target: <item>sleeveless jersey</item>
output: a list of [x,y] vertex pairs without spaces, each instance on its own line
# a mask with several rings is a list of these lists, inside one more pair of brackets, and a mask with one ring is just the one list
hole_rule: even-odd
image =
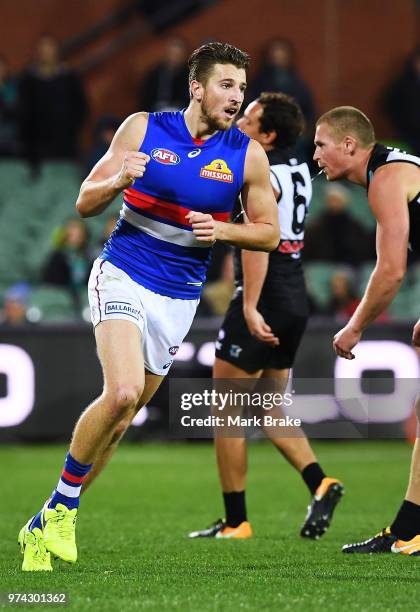
[[211,247],[197,240],[185,216],[192,210],[211,214],[217,221],[228,221],[236,199],[243,185],[244,164],[249,138],[235,127],[227,131],[219,131],[206,141],[193,140],[185,123],[183,112],[149,113],[147,131],[140,150],[151,156],[144,175],[125,191],[120,218],[100,257],[111,262],[124,271],[134,280],[153,292],[174,298],[195,299],[199,297],[211,256]]
[[[369,185],[375,171],[380,167],[386,164],[400,162],[411,163],[420,168],[420,157],[408,154],[395,148],[385,146],[377,143],[375,145],[368,163],[367,170],[367,190],[369,190]],[[410,225],[409,238],[409,245],[412,251],[420,252],[420,190],[415,197],[408,203]]]
[[[281,238],[277,249],[270,253],[268,270],[261,294],[262,298],[267,301],[275,301],[280,309],[290,311],[297,311],[301,314],[307,311],[306,293],[301,262],[301,254],[304,244],[304,227],[305,219],[310,203],[312,195],[312,185],[308,165],[304,162],[300,162],[291,150],[281,150],[275,149],[267,153],[270,165],[271,184],[278,194],[278,213],[280,225]],[[235,285],[242,288],[243,278],[240,249],[234,249]]]

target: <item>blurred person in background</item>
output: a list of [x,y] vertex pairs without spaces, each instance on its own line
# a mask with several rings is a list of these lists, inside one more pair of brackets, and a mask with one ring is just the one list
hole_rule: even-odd
[[248,91],[249,100],[256,98],[262,91],[281,92],[294,98],[300,106],[305,119],[305,127],[297,144],[297,151],[306,158],[310,166],[312,162],[312,140],[315,112],[313,96],[309,87],[299,74],[296,63],[294,46],[291,41],[285,38],[274,38],[267,43],[263,53],[262,63]]
[[[246,134],[259,142],[267,153],[270,165],[271,186],[277,201],[281,236],[277,249],[270,254],[234,249],[236,291],[220,329],[216,345],[216,357],[213,370],[213,379],[247,380],[252,383],[258,380],[275,381],[277,392],[284,394],[290,372],[307,322],[308,312],[307,296],[301,262],[301,254],[304,244],[304,225],[312,194],[312,187],[308,165],[297,157],[295,147],[304,125],[301,109],[291,97],[278,93],[263,93],[246,108],[244,115],[238,122],[238,127]],[[337,479],[326,476],[304,434],[299,428],[294,428],[293,435],[277,426],[264,431],[274,445],[300,474],[312,498],[300,532],[303,538],[318,539],[329,528],[335,507],[343,492],[343,485]],[[252,537],[252,528],[248,520],[245,495],[247,472],[247,449],[245,435],[226,436],[225,431],[220,434],[215,428],[215,448],[225,511],[225,519],[219,519],[207,529],[191,532],[189,538],[209,537],[235,539],[246,539]],[[238,223],[244,222],[239,204],[235,218]],[[277,419],[285,416],[280,410]]]
[[325,210],[311,222],[308,222],[305,245],[305,260],[341,263],[355,265],[374,258],[374,237],[348,212],[351,204],[351,192],[346,188],[338,184],[326,186],[324,193]]
[[93,141],[86,155],[85,171],[87,175],[100,159],[101,159],[108,149],[121,122],[120,119],[112,115],[103,115],[96,120],[93,131]]
[[[366,187],[369,207],[377,222],[376,240],[377,260],[361,302],[347,324],[334,337],[333,344],[336,354],[343,358],[351,360],[358,356],[352,352],[361,339],[364,330],[384,312],[398,292],[405,276],[407,264],[407,249],[420,250],[420,158],[380,144],[375,141],[374,129],[366,114],[353,107],[345,106],[334,108],[321,116],[316,125],[314,159],[329,181],[344,179],[356,184]],[[406,496],[392,524],[367,540],[343,546],[343,553],[395,553],[420,556],[420,444],[417,438],[413,451],[410,475]],[[414,326],[412,340],[415,347],[420,347],[420,320]],[[420,397],[416,403],[417,416],[420,424]]]
[[94,258],[94,254],[89,244],[89,235],[87,226],[79,219],[75,218],[67,221],[58,240],[57,248],[50,254],[45,264],[42,274],[42,282],[67,288],[73,296],[76,308],[80,307],[79,300],[80,292],[85,289],[86,284],[89,278],[90,272]]
[[354,313],[360,301],[355,288],[355,272],[351,269],[342,269],[335,272],[330,279],[330,286],[331,294],[326,309],[325,313],[339,319],[347,321]]
[[28,323],[27,314],[27,308],[31,290],[29,284],[24,282],[19,282],[7,289],[4,295],[3,302],[3,308],[0,312],[0,323],[13,326],[20,326]]
[[19,104],[18,87],[17,79],[10,75],[8,62],[5,56],[0,55],[0,156],[14,156],[19,152],[18,133],[18,108]]
[[113,214],[104,220],[104,223],[101,236],[97,242],[94,249],[95,258],[98,257],[103,250],[105,244],[108,240],[116,227],[119,219],[119,215]]
[[264,51],[262,63],[256,75],[250,85],[248,96],[255,98],[263,91],[280,92],[284,93],[294,98],[300,106],[306,122],[309,128],[313,125],[315,118],[315,112],[314,108],[313,97],[309,87],[299,74],[295,62],[295,52],[292,42],[284,38],[275,38],[268,42]]
[[[356,276],[355,271],[351,268],[342,268],[333,274],[330,281],[331,295],[325,311],[325,314],[335,317],[337,320],[348,321],[354,313],[359,305],[360,301],[356,288]],[[390,319],[386,311],[380,314],[376,320],[378,322],[385,322]]]
[[149,71],[140,85],[138,108],[147,108],[153,111],[176,111],[187,106],[189,101],[187,82],[188,82],[187,46],[184,40],[178,37],[172,37],[167,42],[163,50],[163,57],[161,61]]
[[44,34],[39,39],[36,46],[34,63],[25,70],[20,81],[20,128],[25,157],[35,166],[44,160],[64,159],[75,160],[79,157],[79,137],[88,113],[88,107],[83,85],[78,75],[61,61],[58,42],[55,37],[49,34]]
[[409,57],[403,70],[390,85],[385,95],[385,108],[403,144],[409,147],[410,151],[420,157],[420,47],[419,45]]

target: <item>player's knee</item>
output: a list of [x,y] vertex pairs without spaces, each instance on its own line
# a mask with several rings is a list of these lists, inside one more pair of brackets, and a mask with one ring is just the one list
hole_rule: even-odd
[[122,385],[115,389],[112,395],[113,395],[111,404],[112,408],[112,415],[114,419],[119,421],[124,418],[128,414],[135,410],[136,407],[140,401],[143,391],[143,386],[139,384],[135,384],[131,383],[131,384]]

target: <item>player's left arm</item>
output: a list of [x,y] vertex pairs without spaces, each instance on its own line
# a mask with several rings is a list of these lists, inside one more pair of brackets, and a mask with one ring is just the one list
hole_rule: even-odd
[[338,355],[351,360],[354,356],[352,350],[359,340],[365,328],[379,316],[390,304],[400,288],[406,270],[409,229],[407,173],[402,165],[396,164],[381,168],[376,172],[370,186],[368,197],[370,208],[377,221],[376,243],[377,261],[360,304],[347,324],[334,338],[334,347]]
[[280,236],[276,203],[270,182],[269,173],[269,164],[266,154],[260,144],[251,139],[246,155],[244,173],[244,186],[242,192],[242,200],[249,223],[237,224],[215,221],[211,215],[192,211],[186,217],[191,224],[198,241],[212,243],[216,240],[220,240],[241,248],[251,250],[272,251],[278,245]]

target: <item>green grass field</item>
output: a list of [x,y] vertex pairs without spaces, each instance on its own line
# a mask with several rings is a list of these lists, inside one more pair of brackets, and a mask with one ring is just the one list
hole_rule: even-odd
[[67,592],[71,601],[67,609],[82,611],[180,610],[185,611],[217,610],[223,611],[254,610],[397,610],[416,609],[419,603],[420,559],[396,555],[346,557],[339,551],[342,544],[372,535],[391,520],[404,494],[411,450],[404,442],[378,442],[317,442],[316,448],[320,461],[331,474],[342,478],[346,486],[346,494],[338,508],[332,529],[318,542],[300,540],[298,534],[308,501],[306,489],[298,476],[268,443],[250,444],[250,473],[248,489],[248,509],[256,536],[248,541],[187,540],[185,536],[189,530],[203,527],[223,514],[211,445],[154,444],[122,446],[107,470],[82,501],[78,524],[79,561],[73,567],[56,561],[53,574],[27,574],[20,571],[21,558],[16,541],[18,529],[38,508],[56,483],[65,451],[64,447],[0,447],[0,460],[3,481],[0,508],[0,592]]

